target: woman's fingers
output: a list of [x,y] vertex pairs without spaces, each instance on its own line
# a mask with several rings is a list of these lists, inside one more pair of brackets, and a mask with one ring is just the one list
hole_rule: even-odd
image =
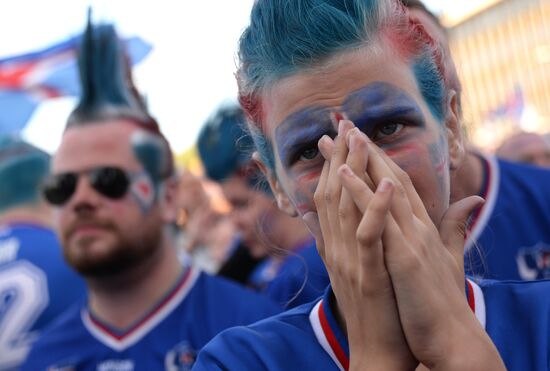
[[342,241],[341,235],[339,216],[339,209],[342,186],[339,178],[337,174],[338,168],[346,161],[348,154],[348,150],[345,138],[348,131],[353,128],[353,124],[349,121],[343,120],[339,122],[338,134],[334,141],[334,145],[332,150],[326,184],[323,196],[323,203],[327,210],[327,217],[331,229],[330,230],[333,239]]
[[[308,212],[303,216],[303,220],[316,240],[318,252],[326,264],[326,255],[325,246],[330,246],[332,242],[331,236],[329,232],[330,230],[330,226],[328,218],[328,212],[324,202],[324,194],[328,177],[329,167],[329,162],[325,161],[314,196],[317,212]],[[315,219],[317,216],[317,222]]]
[[465,237],[468,219],[470,215],[477,207],[481,206],[484,202],[483,198],[476,196],[471,196],[454,203],[448,208],[443,217],[439,227],[439,233],[443,244],[451,254],[461,272],[458,282],[462,285],[464,274],[464,253]]
[[393,161],[388,156],[384,151],[373,143],[368,138],[370,147],[373,153],[371,157],[382,160],[389,171],[393,174],[394,178],[399,184],[402,190],[406,195],[410,206],[415,216],[425,223],[431,223],[431,220],[420,197],[416,191],[408,174]]

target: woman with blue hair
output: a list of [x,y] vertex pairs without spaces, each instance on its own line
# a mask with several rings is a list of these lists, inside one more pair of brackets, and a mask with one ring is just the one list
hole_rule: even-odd
[[220,334],[202,350],[195,369],[341,370],[346,369],[412,370],[419,366],[434,370],[535,370],[548,369],[549,282],[523,283],[475,282],[463,275],[464,226],[470,212],[483,201],[476,195],[449,205],[449,179],[464,157],[456,92],[449,86],[441,49],[396,0],[264,0],[255,2],[249,26],[240,39],[240,67],[238,74],[241,104],[248,113],[257,149],[256,157],[266,175],[281,209],[302,218],[316,237],[318,250],[326,265],[331,283],[322,299],[247,327],[234,328]]

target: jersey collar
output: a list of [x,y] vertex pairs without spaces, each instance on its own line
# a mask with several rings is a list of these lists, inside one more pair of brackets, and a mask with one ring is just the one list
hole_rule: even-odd
[[[349,368],[349,349],[346,337],[336,321],[335,317],[330,308],[329,301],[332,294],[332,289],[330,284],[324,295],[314,306],[309,315],[309,320],[317,340],[321,346],[328,354],[337,366],[340,371],[347,371]],[[465,282],[466,290],[466,298],[471,309],[475,314],[477,319],[484,328],[486,323],[485,302],[482,289],[468,277]]]
[[81,318],[87,330],[99,341],[105,345],[117,351],[121,351],[136,343],[151,331],[154,327],[168,316],[184,299],[193,286],[200,273],[199,271],[191,267],[187,267],[177,282],[163,298],[158,301],[144,317],[123,331],[119,331],[104,323],[98,319],[89,311],[87,307],[83,307],[81,311]]
[[486,200],[482,207],[473,214],[468,224],[467,232],[467,237],[465,243],[465,251],[468,251],[479,237],[486,226],[494,210],[498,194],[500,179],[500,173],[496,157],[479,153],[478,155],[483,164],[483,168],[485,172],[484,177],[484,184],[481,196]]

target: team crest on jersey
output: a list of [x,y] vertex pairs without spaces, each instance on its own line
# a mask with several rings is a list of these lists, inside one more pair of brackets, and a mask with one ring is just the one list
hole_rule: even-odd
[[113,359],[109,360],[106,360],[97,365],[97,371],[133,371],[135,367],[133,361],[129,359]]
[[47,369],[47,371],[76,371],[76,367],[75,365],[71,363],[63,362],[64,363],[59,363],[55,365],[49,366]]
[[194,363],[196,358],[196,351],[186,342],[181,342],[168,352],[165,359],[165,369],[168,371],[185,371],[190,370]]
[[546,279],[550,278],[550,246],[541,242],[540,242],[533,246],[520,249],[516,258],[518,266],[518,271],[523,280],[531,280]]

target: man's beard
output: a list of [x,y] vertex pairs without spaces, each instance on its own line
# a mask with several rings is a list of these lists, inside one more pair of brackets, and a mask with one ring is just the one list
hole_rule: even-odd
[[149,225],[135,231],[134,235],[124,235],[117,230],[111,229],[111,233],[116,233],[117,239],[114,245],[109,247],[109,251],[105,254],[99,257],[84,253],[72,253],[70,248],[64,249],[64,256],[68,263],[78,272],[82,275],[88,278],[99,278],[119,275],[137,266],[141,265],[144,261],[149,260],[160,247],[162,239],[162,226],[158,225]]

